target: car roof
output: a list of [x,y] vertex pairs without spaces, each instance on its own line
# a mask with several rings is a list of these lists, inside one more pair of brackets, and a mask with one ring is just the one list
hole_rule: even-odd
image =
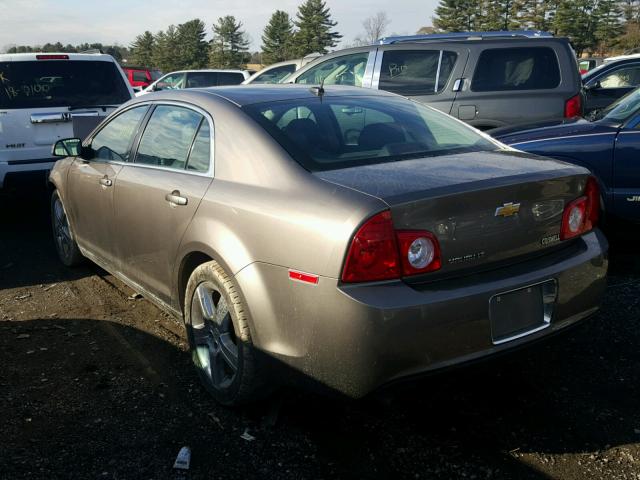
[[[79,61],[104,61],[115,62],[114,58],[110,55],[106,54],[90,53],[78,53],[56,52],[32,52],[28,53],[0,54],[0,61],[6,62],[37,61],[39,56],[67,56],[68,60]],[[64,59],[59,59],[58,61],[64,61]],[[57,61],[53,59],[52,59],[48,61]],[[41,59],[42,62],[47,60]]]
[[[240,107],[252,104],[283,101],[317,97],[317,94],[312,91],[314,85],[287,84],[251,84],[247,85],[240,85],[178,90],[167,90],[152,94],[154,97],[143,96],[138,98],[142,101],[158,99],[159,101],[166,100],[183,100],[193,93],[204,93],[224,99]],[[324,86],[324,97],[352,97],[356,96],[381,97],[398,97],[398,95],[380,90],[365,89],[360,87],[340,86]]]
[[220,72],[243,73],[247,70],[235,69],[188,69],[186,70],[179,70],[166,73],[165,76],[168,75],[178,73],[190,73],[211,72],[216,73]]

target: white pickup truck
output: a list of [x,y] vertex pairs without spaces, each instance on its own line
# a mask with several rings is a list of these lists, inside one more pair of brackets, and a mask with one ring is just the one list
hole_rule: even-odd
[[69,53],[29,53],[25,54],[0,54],[0,189],[6,188],[9,179],[31,172],[48,172],[56,161],[51,154],[52,145],[59,139],[73,137],[83,138],[111,111],[121,104],[133,98],[133,92],[121,68],[110,55],[90,53],[81,54]]

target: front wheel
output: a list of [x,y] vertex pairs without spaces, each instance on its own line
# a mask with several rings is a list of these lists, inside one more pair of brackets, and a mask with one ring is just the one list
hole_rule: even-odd
[[185,297],[185,322],[192,359],[202,383],[209,393],[220,403],[226,405],[235,405],[248,403],[256,399],[261,381],[257,372],[257,366],[247,320],[246,309],[231,279],[217,262],[211,261],[197,267],[191,275],[187,285]]
[[75,266],[81,264],[84,258],[81,253],[72,235],[67,215],[57,190],[54,190],[51,199],[51,212],[52,226],[54,241],[58,255],[63,264],[67,266]]

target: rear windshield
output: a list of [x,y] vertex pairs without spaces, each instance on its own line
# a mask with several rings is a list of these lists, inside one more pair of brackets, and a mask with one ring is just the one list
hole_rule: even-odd
[[429,157],[464,152],[498,150],[501,146],[466,125],[435,110],[412,101],[398,97],[328,97],[324,96],[244,106],[244,110],[261,125],[289,152],[292,157],[310,171],[328,170],[414,158]]
[[560,82],[560,71],[557,57],[553,49],[546,47],[524,47],[520,48],[512,48],[490,49],[484,50],[479,57],[472,81],[471,90],[479,92],[489,91],[531,90],[556,88]]
[[98,105],[118,105],[128,101],[131,97],[123,78],[114,63],[102,61],[39,60],[35,61],[0,62],[0,108],[7,109],[41,108],[46,107],[76,107]]

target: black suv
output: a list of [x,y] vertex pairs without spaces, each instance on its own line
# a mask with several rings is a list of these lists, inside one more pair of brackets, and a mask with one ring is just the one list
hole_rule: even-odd
[[305,66],[285,79],[286,83],[318,84],[340,84],[380,89],[401,94],[437,108],[480,129],[487,129],[516,124],[573,117],[582,114],[583,101],[581,90],[582,84],[574,52],[566,38],[557,38],[545,32],[533,31],[510,32],[471,32],[393,37],[380,40],[379,44],[342,50],[324,56]]

